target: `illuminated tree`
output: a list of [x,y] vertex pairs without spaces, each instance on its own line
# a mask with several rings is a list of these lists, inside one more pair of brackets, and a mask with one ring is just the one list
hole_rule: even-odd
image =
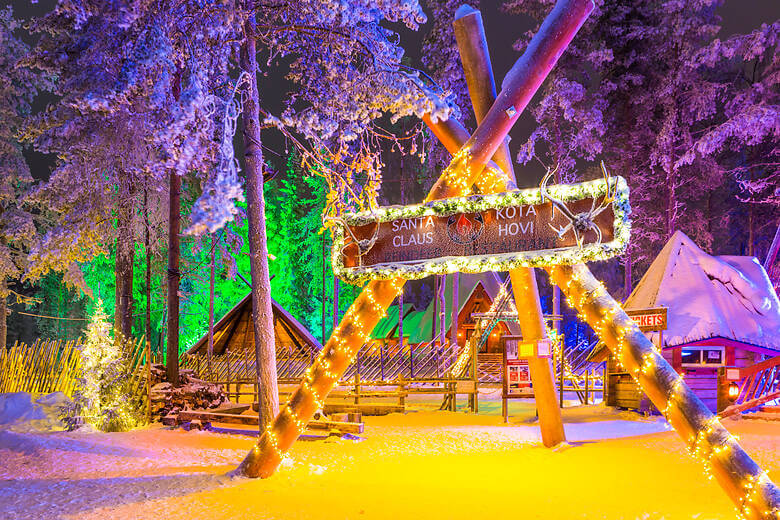
[[[521,148],[517,158],[522,164],[537,159],[546,166],[557,165],[563,181],[572,178],[578,164],[602,157],[611,170],[627,178],[632,190],[633,239],[627,256],[626,289],[631,290],[631,263],[643,269],[676,229],[682,229],[705,248],[728,239],[738,222],[721,219],[713,223],[712,199],[733,196],[727,181],[733,173],[745,189],[741,197],[770,200],[774,156],[760,151],[777,150],[777,80],[776,25],[765,26],[748,35],[740,35],[723,42],[714,39],[722,23],[716,12],[721,0],[657,2],[645,1],[601,0],[545,84],[542,101],[530,111],[539,124]],[[511,12],[529,15],[540,21],[555,1],[551,0],[510,0],[503,5]],[[522,51],[529,39],[531,31],[515,44]]]
[[66,422],[73,428],[82,420],[102,431],[123,431],[133,427],[137,424],[138,411],[130,391],[131,373],[130,360],[124,355],[123,344],[115,342],[111,335],[111,327],[102,308],[102,303],[99,299],[85,333],[85,340],[81,348],[80,365],[80,374],[73,397],[73,402],[66,411]]

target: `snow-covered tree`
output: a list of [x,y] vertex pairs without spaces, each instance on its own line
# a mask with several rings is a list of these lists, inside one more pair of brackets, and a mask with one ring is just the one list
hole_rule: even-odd
[[716,39],[692,57],[690,65],[705,78],[707,87],[696,101],[702,111],[711,114],[708,123],[695,136],[695,141],[686,153],[677,162],[678,166],[688,164],[700,157],[713,158],[720,169],[736,180],[741,189],[737,197],[748,204],[747,254],[755,255],[756,233],[763,223],[767,246],[776,228],[780,205],[780,85],[780,20],[770,24],[764,24],[750,33],[736,35],[724,40]]
[[[33,214],[20,200],[33,181],[18,138],[24,119],[30,112],[31,104],[39,89],[45,86],[45,78],[25,67],[18,66],[18,61],[29,52],[29,48],[16,34],[21,24],[14,19],[11,7],[0,9],[0,122],[0,209],[0,351],[6,347],[6,325],[8,296],[13,294],[7,283],[21,278],[26,268],[27,252],[36,233],[36,226]],[[19,299],[20,294],[12,292]]]
[[[547,79],[540,103],[531,111],[539,125],[521,149],[517,159],[524,164],[536,158],[547,166],[558,165],[566,181],[578,167],[597,158],[604,159],[611,172],[627,177],[632,191],[633,236],[626,261],[629,274],[633,263],[644,267],[676,229],[681,229],[707,249],[720,231],[709,213],[711,200],[726,180],[724,163],[747,151],[744,145],[773,126],[766,118],[758,125],[743,125],[746,140],[730,139],[730,159],[716,153],[715,135],[725,136],[728,130],[711,126],[719,120],[728,126],[729,110],[736,116],[740,109],[727,107],[726,100],[735,90],[724,85],[707,67],[722,69],[717,53],[740,53],[724,50],[739,43],[712,43],[721,26],[716,10],[723,0],[709,0],[656,2],[641,0],[596,0],[596,8]],[[772,62],[771,43],[756,56],[749,54],[772,39],[768,26],[761,35],[746,36],[743,45],[742,65],[755,57],[767,64]],[[509,0],[504,7],[512,12],[528,14],[540,21],[555,2],[551,0]],[[759,111],[747,108],[759,102],[759,91],[768,85],[763,81],[753,94],[745,94],[751,101],[732,100],[731,107],[744,106],[747,118],[771,112],[769,97]],[[517,48],[523,50],[533,30],[518,41]]]
[[85,340],[81,348],[79,375],[72,403],[65,411],[65,421],[71,427],[75,427],[82,421],[102,431],[124,431],[138,424],[138,408],[135,404],[130,390],[131,382],[131,364],[125,353],[124,344],[116,342],[111,336],[111,327],[103,310],[102,303],[99,299],[89,323],[85,335]]
[[264,380],[260,412],[266,422],[275,414],[276,389],[272,374],[274,350],[266,252],[262,186],[264,168],[260,127],[277,127],[301,152],[304,160],[321,172],[330,189],[326,211],[334,214],[348,207],[366,207],[375,203],[382,163],[375,143],[384,132],[374,122],[387,113],[395,117],[432,113],[434,118],[448,116],[449,106],[429,96],[431,85],[401,63],[403,52],[394,33],[383,22],[400,22],[415,30],[426,18],[416,1],[399,0],[328,2],[305,0],[275,4],[223,0],[191,1],[154,0],[114,2],[61,0],[53,11],[33,26],[43,36],[29,63],[57,75],[60,101],[34,120],[27,135],[41,151],[58,153],[59,164],[50,181],[35,196],[60,214],[60,224],[33,247],[30,276],[102,253],[106,237],[117,237],[118,271],[122,269],[118,247],[127,243],[125,228],[137,197],[131,188],[140,178],[153,179],[161,187],[171,175],[197,174],[203,189],[185,229],[191,233],[215,232],[238,213],[235,202],[244,196],[232,143],[238,117],[242,117],[247,206],[257,349]]

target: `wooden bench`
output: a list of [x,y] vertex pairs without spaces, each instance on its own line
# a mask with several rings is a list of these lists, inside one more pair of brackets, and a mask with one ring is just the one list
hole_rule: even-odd
[[[202,422],[250,425],[259,425],[258,417],[254,415],[239,415],[189,410],[179,412],[177,419],[178,424],[198,420]],[[337,430],[342,433],[352,433],[356,434],[363,433],[364,429],[364,423],[312,420],[307,424],[307,428],[318,430]]]

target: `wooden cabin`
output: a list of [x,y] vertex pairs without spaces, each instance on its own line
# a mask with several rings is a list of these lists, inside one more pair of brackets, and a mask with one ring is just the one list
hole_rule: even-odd
[[[702,250],[682,232],[677,231],[655,259],[624,305],[627,310],[666,306],[668,327],[663,333],[649,332],[648,336],[657,346],[662,335],[662,352],[665,359],[683,376],[686,383],[714,413],[728,406],[729,368],[743,368],[780,354],[780,303],[765,270],[754,257],[738,256],[711,256]],[[618,369],[616,361],[605,347],[590,355],[593,361],[607,360],[607,404],[651,412],[652,405],[630,376]]]
[[[486,273],[476,274],[460,273],[458,277],[458,320],[457,333],[458,345],[462,343],[473,334],[475,322],[471,314],[488,312],[503,282],[496,273]],[[409,325],[404,321],[404,337],[409,332],[408,341],[415,344],[421,344],[429,342],[440,334],[443,325],[445,339],[452,341],[452,328],[453,276],[447,276],[443,295],[444,309],[443,324],[441,318],[441,304],[432,300],[425,310],[409,316]],[[493,330],[485,345],[481,348],[480,353],[502,353],[501,337],[506,333],[519,334],[519,328],[515,323],[500,322]]]
[[[213,354],[218,357],[229,351],[242,351],[254,349],[254,331],[252,317],[252,302],[250,293],[228,312],[214,327],[214,339]],[[299,356],[308,356],[313,360],[322,348],[320,344],[308,330],[280,305],[272,299],[272,308],[277,354],[282,353]],[[201,338],[186,352],[190,355],[195,354],[206,355],[208,347],[208,333]]]

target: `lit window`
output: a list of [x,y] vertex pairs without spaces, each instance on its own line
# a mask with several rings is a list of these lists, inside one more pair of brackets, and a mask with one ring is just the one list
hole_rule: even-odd
[[724,364],[725,352],[725,347],[687,347],[682,349],[682,364],[685,366],[701,366],[705,365],[714,366],[720,366]]

